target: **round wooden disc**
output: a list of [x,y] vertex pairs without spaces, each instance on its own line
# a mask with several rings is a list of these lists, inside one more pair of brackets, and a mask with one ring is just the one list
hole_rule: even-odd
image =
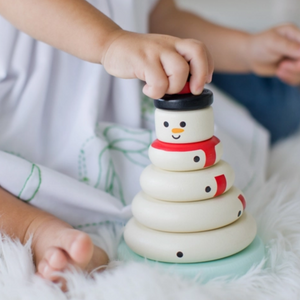
[[240,219],[233,223],[225,227],[209,231],[190,233],[173,233],[154,230],[146,227],[133,218],[126,225],[124,233],[124,238],[127,245],[136,253],[142,256],[153,260],[176,263],[189,263],[209,261],[226,257],[234,254],[246,248],[253,240],[256,234],[256,222],[250,214],[244,213]]
[[150,165],[144,169],[141,175],[140,180],[141,187],[144,192],[152,197],[160,200],[180,202],[187,201],[195,201],[207,199],[215,197],[227,191],[234,184],[234,172],[230,165],[222,160],[220,162],[211,167],[195,171],[175,172],[163,170],[152,165]]
[[132,212],[134,216],[139,222],[147,227],[157,230],[172,232],[194,232],[210,230],[225,226],[235,221],[241,217],[243,213],[245,204],[245,199],[241,191],[235,187],[232,187],[229,191],[217,197],[207,200],[188,202],[174,202],[157,200],[147,195],[143,192],[137,194],[132,203]]

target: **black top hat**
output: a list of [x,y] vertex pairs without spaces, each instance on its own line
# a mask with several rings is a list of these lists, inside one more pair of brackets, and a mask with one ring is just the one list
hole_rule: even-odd
[[155,107],[160,109],[171,110],[175,110],[182,111],[202,109],[207,107],[211,105],[213,102],[213,94],[210,90],[206,89],[204,89],[202,93],[199,95],[195,95],[190,93],[186,94],[182,94],[166,95],[160,99],[155,99],[154,102]]

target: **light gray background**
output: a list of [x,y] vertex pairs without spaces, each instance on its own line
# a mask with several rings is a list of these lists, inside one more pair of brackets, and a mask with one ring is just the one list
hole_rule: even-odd
[[177,0],[177,3],[182,7],[193,11],[220,24],[238,28],[253,32],[269,28],[274,25],[290,21],[296,24],[300,27],[300,0]]

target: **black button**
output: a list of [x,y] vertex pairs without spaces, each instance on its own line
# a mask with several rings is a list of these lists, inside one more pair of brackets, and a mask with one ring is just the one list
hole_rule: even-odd
[[179,251],[178,253],[177,251],[177,257],[182,258],[183,257],[183,253]]
[[200,157],[199,156],[195,156],[194,158],[194,162],[199,162],[200,161]]

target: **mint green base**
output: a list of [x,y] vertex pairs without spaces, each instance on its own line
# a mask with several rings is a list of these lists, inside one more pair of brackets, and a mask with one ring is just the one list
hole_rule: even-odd
[[225,258],[213,261],[198,263],[180,264],[159,262],[144,258],[133,252],[126,244],[124,240],[120,243],[118,250],[118,258],[122,261],[133,261],[146,263],[149,265],[157,267],[161,267],[171,273],[181,275],[187,278],[205,282],[216,277],[225,276],[229,279],[235,277],[243,276],[251,267],[260,263],[264,257],[265,253],[264,245],[260,238],[257,235],[254,240],[247,248],[236,254]]

